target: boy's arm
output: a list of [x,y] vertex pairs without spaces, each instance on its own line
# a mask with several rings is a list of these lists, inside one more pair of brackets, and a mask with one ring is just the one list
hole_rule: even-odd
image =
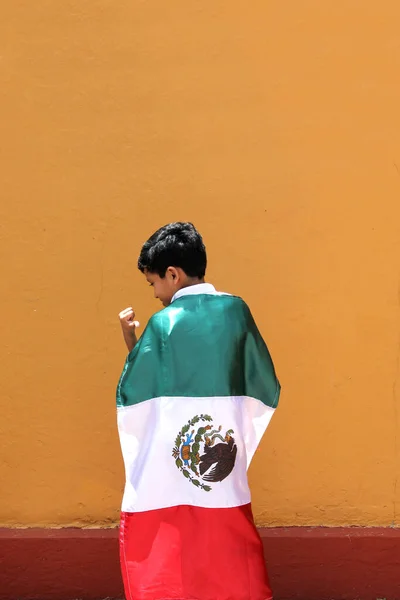
[[137,343],[136,328],[139,327],[139,322],[134,320],[135,314],[132,308],[133,307],[129,307],[119,313],[119,317],[124,339],[129,352],[131,352]]
[[[117,407],[129,406],[148,399],[161,397],[166,395],[165,376],[164,378],[165,368],[163,353],[164,343],[164,327],[160,313],[156,313],[150,319],[142,335],[126,359],[117,389]],[[132,328],[129,328],[124,324],[130,335],[128,348],[133,346],[136,335],[132,336]]]

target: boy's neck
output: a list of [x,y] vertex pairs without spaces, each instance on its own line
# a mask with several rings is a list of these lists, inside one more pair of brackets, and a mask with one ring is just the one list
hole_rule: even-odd
[[205,278],[199,278],[187,277],[182,283],[182,284],[179,289],[183,289],[187,287],[188,287],[205,283]]

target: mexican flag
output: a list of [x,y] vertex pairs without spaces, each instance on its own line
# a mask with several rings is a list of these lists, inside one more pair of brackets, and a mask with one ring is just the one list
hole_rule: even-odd
[[127,600],[268,600],[272,597],[265,568],[261,542],[253,521],[247,471],[253,456],[278,403],[280,388],[270,355],[247,306],[240,298],[216,292],[211,284],[201,284],[178,291],[169,306],[152,317],[136,346],[128,356],[117,389],[118,426],[126,474],[126,483],[122,506],[120,537],[121,564]]

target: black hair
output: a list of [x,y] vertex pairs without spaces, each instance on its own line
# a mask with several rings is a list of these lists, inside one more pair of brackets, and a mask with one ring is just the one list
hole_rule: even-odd
[[140,255],[138,262],[138,268],[143,273],[145,269],[152,273],[157,273],[162,279],[165,275],[167,268],[171,266],[181,268],[187,276],[202,279],[205,274],[207,263],[206,249],[201,236],[192,223],[184,222],[175,222],[164,226],[155,232],[143,246]]

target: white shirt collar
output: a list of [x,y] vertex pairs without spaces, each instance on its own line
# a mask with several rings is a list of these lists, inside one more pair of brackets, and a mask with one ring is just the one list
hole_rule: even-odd
[[206,294],[215,294],[217,293],[214,286],[208,283],[202,283],[182,288],[175,293],[171,300],[171,303],[179,298],[187,295]]

